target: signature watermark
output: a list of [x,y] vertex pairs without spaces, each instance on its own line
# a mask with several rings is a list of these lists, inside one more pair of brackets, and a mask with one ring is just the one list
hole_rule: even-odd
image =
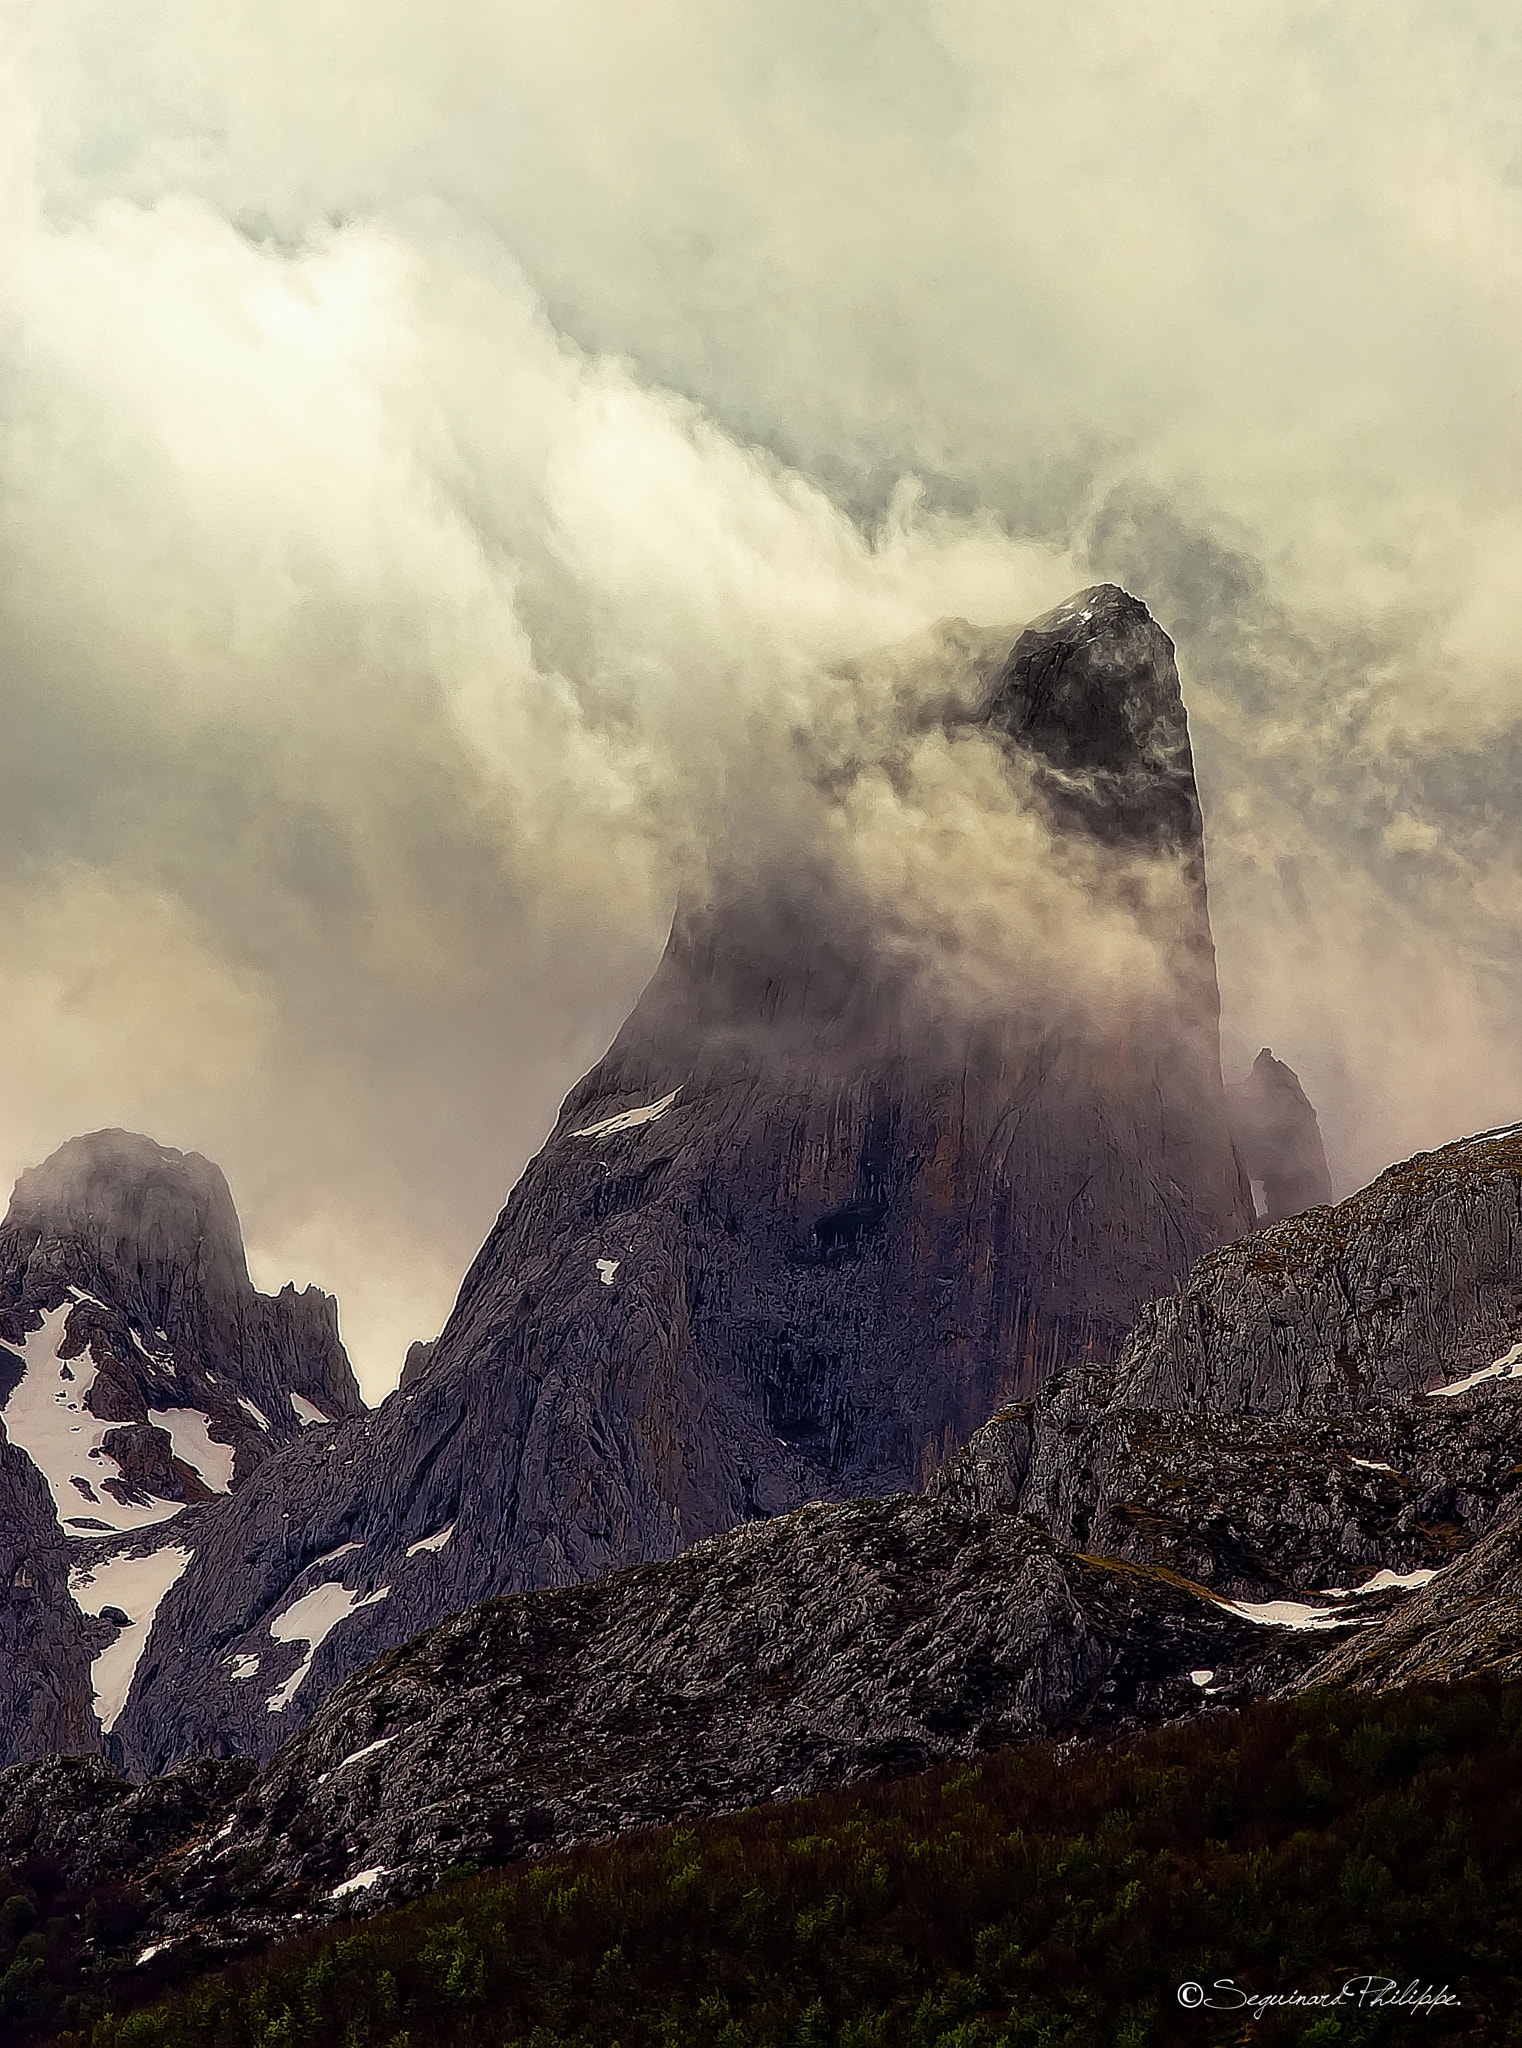
[[1461,2007],[1462,2000],[1446,1985],[1438,1989],[1414,1979],[1402,1986],[1395,1979],[1368,1975],[1351,1977],[1338,1990],[1314,1992],[1294,1991],[1252,1992],[1229,1978],[1216,1980],[1209,1988],[1192,1979],[1178,1985],[1177,2001],[1185,2010],[1234,2011],[1248,2012],[1257,2020],[1270,2011],[1286,2008],[1327,2011],[1349,2008],[1403,2010],[1414,2014]]

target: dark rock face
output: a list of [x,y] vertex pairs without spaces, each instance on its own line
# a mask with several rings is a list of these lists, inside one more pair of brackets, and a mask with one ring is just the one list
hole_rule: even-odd
[[0,1237],[0,1758],[98,1745],[121,1702],[97,1697],[90,1668],[117,1644],[136,1648],[166,1579],[190,1556],[189,1532],[210,1507],[303,1430],[301,1410],[352,1417],[363,1405],[338,1337],[335,1303],[314,1289],[262,1297],[249,1281],[237,1220],[223,1175],[207,1161],[109,1130],[72,1141],[20,1180]]
[[100,1734],[91,1703],[89,1626],[68,1593],[69,1547],[60,1534],[53,1498],[31,1459],[8,1442],[0,1439],[0,1759],[29,1758],[95,1747]]
[[[411,1354],[405,1384],[374,1416],[289,1453],[231,1503],[168,1598],[122,1726],[125,1758],[143,1771],[221,1743],[267,1755],[346,1671],[470,1601],[523,1587],[571,1583],[799,1504],[913,1487],[984,1420],[1001,1395],[1035,1387],[1061,1358],[1114,1349],[1143,1299],[1181,1279],[1200,1250],[1249,1226],[1248,1190],[1230,1139],[1219,1071],[1218,1004],[1187,726],[1170,642],[1138,601],[1109,586],[1088,590],[1017,637],[948,627],[941,640],[963,684],[951,709],[904,712],[994,779],[1001,805],[1038,828],[1146,947],[1151,979],[1118,1009],[1090,1009],[1015,968],[1003,1002],[960,1009],[927,992],[883,906],[813,848],[715,882],[710,898],[683,903],[656,973],[609,1052],[568,1096],[553,1134],[512,1193],[435,1345]],[[272,1634],[288,1604],[318,1597],[347,1608],[306,1654]],[[834,763],[818,780],[831,801],[860,768]]]
[[1316,1113],[1293,1071],[1264,1047],[1257,1056],[1247,1081],[1229,1086],[1227,1096],[1233,1136],[1250,1180],[1262,1183],[1265,1206],[1260,1220],[1271,1224],[1332,1200],[1332,1185]]

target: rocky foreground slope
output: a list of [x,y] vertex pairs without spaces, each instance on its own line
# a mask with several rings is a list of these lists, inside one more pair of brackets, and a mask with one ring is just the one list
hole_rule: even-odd
[[[146,1787],[130,1787],[98,1759],[48,1762],[0,1773],[0,1862],[44,1854],[84,1881],[133,1880],[150,1896],[149,1937],[229,1950],[301,1923],[426,1888],[454,1863],[505,1858],[697,1812],[721,1810],[1013,1740],[1173,1718],[1317,1683],[1372,1685],[1522,1669],[1522,1313],[1511,1276],[1522,1272],[1522,1138],[1514,1130],[1465,1141],[1391,1171],[1359,1195],[1206,1256],[1183,1290],[1146,1312],[1114,1368],[1073,1367],[997,1417],[916,1496],[809,1506],[586,1585],[495,1599],[450,1620],[349,1678],[261,1773],[239,1762],[194,1765]],[[1276,1383],[1252,1357],[1273,1329]]]

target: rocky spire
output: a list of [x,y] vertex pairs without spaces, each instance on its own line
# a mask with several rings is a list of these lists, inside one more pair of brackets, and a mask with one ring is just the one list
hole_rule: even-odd
[[[942,627],[883,747],[909,747],[916,729],[975,770],[978,800],[1015,819],[1036,817],[1051,866],[1104,887],[1145,943],[1147,983],[1107,1009],[1086,1010],[1012,949],[995,999],[959,1010],[907,962],[887,904],[816,844],[777,839],[764,863],[716,862],[709,889],[681,905],[662,962],[609,1052],[568,1096],[550,1139],[516,1185],[435,1346],[392,1399],[333,1444],[297,1447],[226,1505],[160,1613],[152,1662],[121,1723],[127,1759],[142,1768],[221,1740],[263,1751],[291,1732],[337,1678],[439,1616],[494,1592],[580,1580],[800,1503],[913,1488],[1009,1394],[1035,1387],[1059,1361],[1113,1349],[1142,1301],[1179,1283],[1200,1250],[1246,1231],[1251,1216],[1221,1091],[1215,979],[1188,734],[1171,643],[1137,599],[1099,585],[1021,632]],[[305,1665],[268,1621],[317,1586],[326,1555],[345,1610]],[[849,760],[819,778],[823,805],[857,772]],[[1087,928],[1058,936],[1081,958]]]
[[1233,1135],[1251,1181],[1262,1186],[1259,1223],[1273,1223],[1332,1200],[1332,1184],[1315,1111],[1293,1070],[1262,1048],[1247,1079],[1228,1088],[1227,1095]]

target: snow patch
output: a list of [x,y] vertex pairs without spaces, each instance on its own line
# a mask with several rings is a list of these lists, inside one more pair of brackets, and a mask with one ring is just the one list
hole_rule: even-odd
[[617,1133],[641,1127],[664,1115],[676,1101],[681,1091],[680,1086],[659,1101],[620,1113],[570,1134],[580,1139]]
[[1522,1343],[1517,1343],[1501,1358],[1458,1381],[1426,1390],[1429,1397],[1454,1397],[1484,1382],[1509,1378],[1522,1377]]
[[330,1770],[320,1774],[317,1780],[318,1784],[324,1783],[339,1772],[382,1749],[395,1740],[401,1731],[399,1730],[379,1738],[346,1757]]
[[170,1945],[168,1940],[150,1943],[140,1950],[136,1959],[136,1965],[141,1966]]
[[171,1438],[175,1457],[193,1468],[206,1486],[216,1494],[230,1493],[236,1448],[212,1438],[209,1432],[210,1417],[201,1411],[187,1408],[149,1410],[149,1422],[166,1430]]
[[246,1680],[257,1675],[260,1665],[260,1657],[256,1654],[241,1654],[228,1660],[230,1675],[233,1680]]
[[603,1285],[611,1287],[621,1261],[617,1259],[598,1258],[595,1263],[598,1274]]
[[1264,1602],[1226,1601],[1222,1603],[1228,1610],[1257,1625],[1289,1628],[1298,1630],[1319,1629],[1340,1626],[1343,1619],[1334,1610],[1286,1600],[1273,1600]]
[[372,1866],[333,1887],[328,1893],[329,1899],[337,1899],[361,1890],[369,1889],[381,1880],[391,1874],[384,1866]]
[[[84,1404],[98,1371],[88,1348],[68,1362],[59,1359],[71,1303],[45,1314],[40,1328],[25,1335],[20,1346],[3,1346],[26,1363],[23,1375],[0,1413],[8,1440],[30,1458],[52,1492],[58,1521],[66,1534],[77,1539],[105,1532],[122,1533],[160,1523],[183,1512],[184,1503],[151,1498],[125,1503],[104,1490],[103,1481],[121,1479],[120,1465],[101,1448],[108,1430],[119,1425],[95,1417]],[[78,1512],[87,1503],[90,1513]]]
[[1395,1468],[1387,1463],[1380,1461],[1374,1461],[1356,1457],[1351,1457],[1350,1461],[1353,1466],[1363,1469],[1391,1474],[1395,1474]]
[[1339,1587],[1324,1589],[1329,1597],[1358,1598],[1389,1590],[1411,1590],[1420,1588],[1430,1583],[1442,1568],[1425,1568],[1401,1575],[1388,1568],[1381,1568],[1366,1582],[1352,1589]]
[[162,1355],[149,1347],[136,1330],[129,1330],[132,1342],[152,1369],[159,1372],[168,1369],[172,1364],[172,1356]]
[[82,1612],[96,1617],[109,1605],[127,1613],[131,1621],[91,1663],[91,1678],[97,1716],[103,1733],[110,1734],[124,1709],[135,1671],[162,1600],[183,1573],[194,1553],[177,1544],[143,1555],[114,1557],[70,1572],[69,1591]]
[[237,1397],[239,1406],[257,1423],[259,1427],[267,1432],[271,1427],[270,1421],[255,1402],[241,1395]]
[[358,1541],[351,1540],[344,1543],[327,1553],[313,1560],[308,1569],[321,1565],[328,1564],[363,1547]]
[[289,1396],[293,1410],[304,1428],[316,1424],[326,1424],[332,1420],[314,1404],[298,1393],[292,1391]]
[[283,1712],[309,1673],[317,1651],[331,1631],[359,1609],[387,1598],[390,1586],[380,1588],[363,1597],[338,1582],[329,1582],[302,1596],[269,1624],[270,1635],[278,1642],[305,1643],[305,1654],[294,1672],[267,1700],[268,1712]]
[[1382,1568],[1374,1576],[1354,1590],[1355,1595],[1362,1596],[1390,1589],[1408,1590],[1424,1587],[1436,1577],[1440,1568],[1423,1568],[1402,1575],[1388,1568]]
[[453,1534],[456,1526],[453,1522],[441,1530],[412,1544],[408,1549],[406,1555],[410,1558],[422,1552],[438,1553],[448,1543]]
[[1215,1675],[1214,1670],[1202,1668],[1189,1671],[1188,1675],[1192,1683],[1201,1688],[1209,1687]]

